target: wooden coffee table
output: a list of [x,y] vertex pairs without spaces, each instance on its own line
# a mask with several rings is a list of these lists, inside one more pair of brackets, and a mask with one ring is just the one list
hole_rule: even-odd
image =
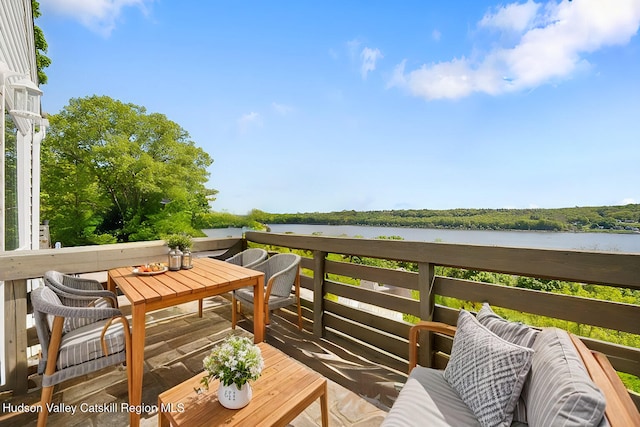
[[208,389],[199,394],[194,390],[202,387],[200,380],[205,374],[204,372],[160,394],[158,398],[158,426],[214,426],[218,425],[233,426],[239,425],[256,426],[285,426],[314,401],[320,398],[323,427],[328,427],[327,379],[276,349],[264,343],[259,344],[265,363],[265,367],[259,379],[252,383],[253,395],[251,402],[243,408],[236,410],[225,409],[218,401],[217,396],[218,380],[211,382]]

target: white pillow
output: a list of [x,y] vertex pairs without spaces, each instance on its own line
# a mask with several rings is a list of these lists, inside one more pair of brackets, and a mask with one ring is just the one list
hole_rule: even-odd
[[480,324],[470,312],[461,309],[450,359],[443,376],[474,413],[482,427],[497,426],[510,426],[513,418],[513,413],[531,365],[533,350],[504,340]]

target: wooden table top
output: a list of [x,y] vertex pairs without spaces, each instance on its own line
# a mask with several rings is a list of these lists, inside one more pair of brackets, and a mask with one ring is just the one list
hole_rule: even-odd
[[[246,282],[246,286],[254,285],[256,277],[263,273],[222,261],[208,258],[193,259],[193,268],[188,270],[168,271],[162,274],[150,275],[137,275],[133,273],[133,267],[123,267],[109,271],[109,277],[128,298],[132,304],[149,303],[178,299],[191,300],[198,299],[216,293],[223,293],[237,288]],[[232,282],[234,286],[229,286]]]
[[327,385],[324,377],[266,343],[258,343],[266,365],[259,379],[252,383],[253,397],[249,404],[243,408],[236,410],[225,409],[217,400],[218,380],[211,381],[208,389],[199,394],[195,390],[202,387],[201,380],[204,376],[204,372],[159,395],[158,402],[159,408],[170,403],[172,411],[159,414],[160,417],[168,417],[172,425],[180,426],[215,425],[246,425],[250,426],[265,425],[286,425],[305,409],[310,404],[320,397],[324,400],[324,408],[325,416],[328,421],[326,402]]

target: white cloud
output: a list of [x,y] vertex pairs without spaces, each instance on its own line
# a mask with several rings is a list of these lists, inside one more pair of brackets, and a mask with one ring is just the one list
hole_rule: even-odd
[[276,103],[277,102],[273,102],[271,106],[276,112],[277,113],[283,116],[287,115],[293,112],[294,108],[288,105]]
[[263,124],[262,116],[258,113],[254,112],[250,112],[241,116],[237,121],[238,127],[239,132],[243,134],[247,132],[250,128],[255,127],[261,127]]
[[376,63],[378,60],[383,58],[383,56],[379,49],[373,49],[366,47],[361,51],[360,57],[362,61],[361,66],[361,75],[363,79],[367,79],[367,75],[370,71],[374,71],[376,67]]
[[538,15],[538,11],[541,5],[530,0],[526,3],[522,4],[513,3],[503,7],[498,8],[496,12],[492,14],[486,14],[479,23],[480,27],[494,28],[500,30],[523,32],[527,30],[535,20]]
[[569,78],[575,71],[589,65],[583,55],[609,46],[626,44],[637,32],[640,25],[640,0],[617,0],[614,6],[600,0],[584,0],[569,2],[565,0],[560,3],[551,2],[543,6],[532,1],[522,4],[511,4],[498,8],[495,12],[486,14],[478,24],[479,28],[491,29],[509,37],[499,38],[494,43],[503,45],[494,48],[478,59],[455,58],[450,61],[423,65],[418,69],[405,71],[405,60],[396,67],[387,87],[402,87],[412,94],[429,100],[462,98],[476,92],[497,95],[513,91],[528,90],[547,83]]
[[436,41],[440,41],[441,37],[441,32],[439,30],[435,29],[432,32],[432,39]]
[[146,16],[147,12],[147,5],[154,1],[152,0],[41,0],[40,2],[43,12],[67,16],[78,21],[83,25],[93,31],[100,34],[107,38],[115,28],[123,9],[127,7],[138,7]]
[[357,39],[353,39],[355,40],[348,41],[346,44],[347,51],[350,58],[352,62],[356,62],[358,56],[358,52],[360,47],[362,43]]
[[636,204],[637,204],[636,200],[633,198],[626,198],[621,201],[621,205]]

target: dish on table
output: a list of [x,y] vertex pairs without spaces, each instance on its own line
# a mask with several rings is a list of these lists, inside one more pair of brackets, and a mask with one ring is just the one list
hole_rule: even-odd
[[168,271],[168,267],[163,264],[159,263],[153,263],[155,264],[150,264],[137,267],[133,268],[133,273],[137,275],[143,275],[147,276],[160,274],[164,273]]

